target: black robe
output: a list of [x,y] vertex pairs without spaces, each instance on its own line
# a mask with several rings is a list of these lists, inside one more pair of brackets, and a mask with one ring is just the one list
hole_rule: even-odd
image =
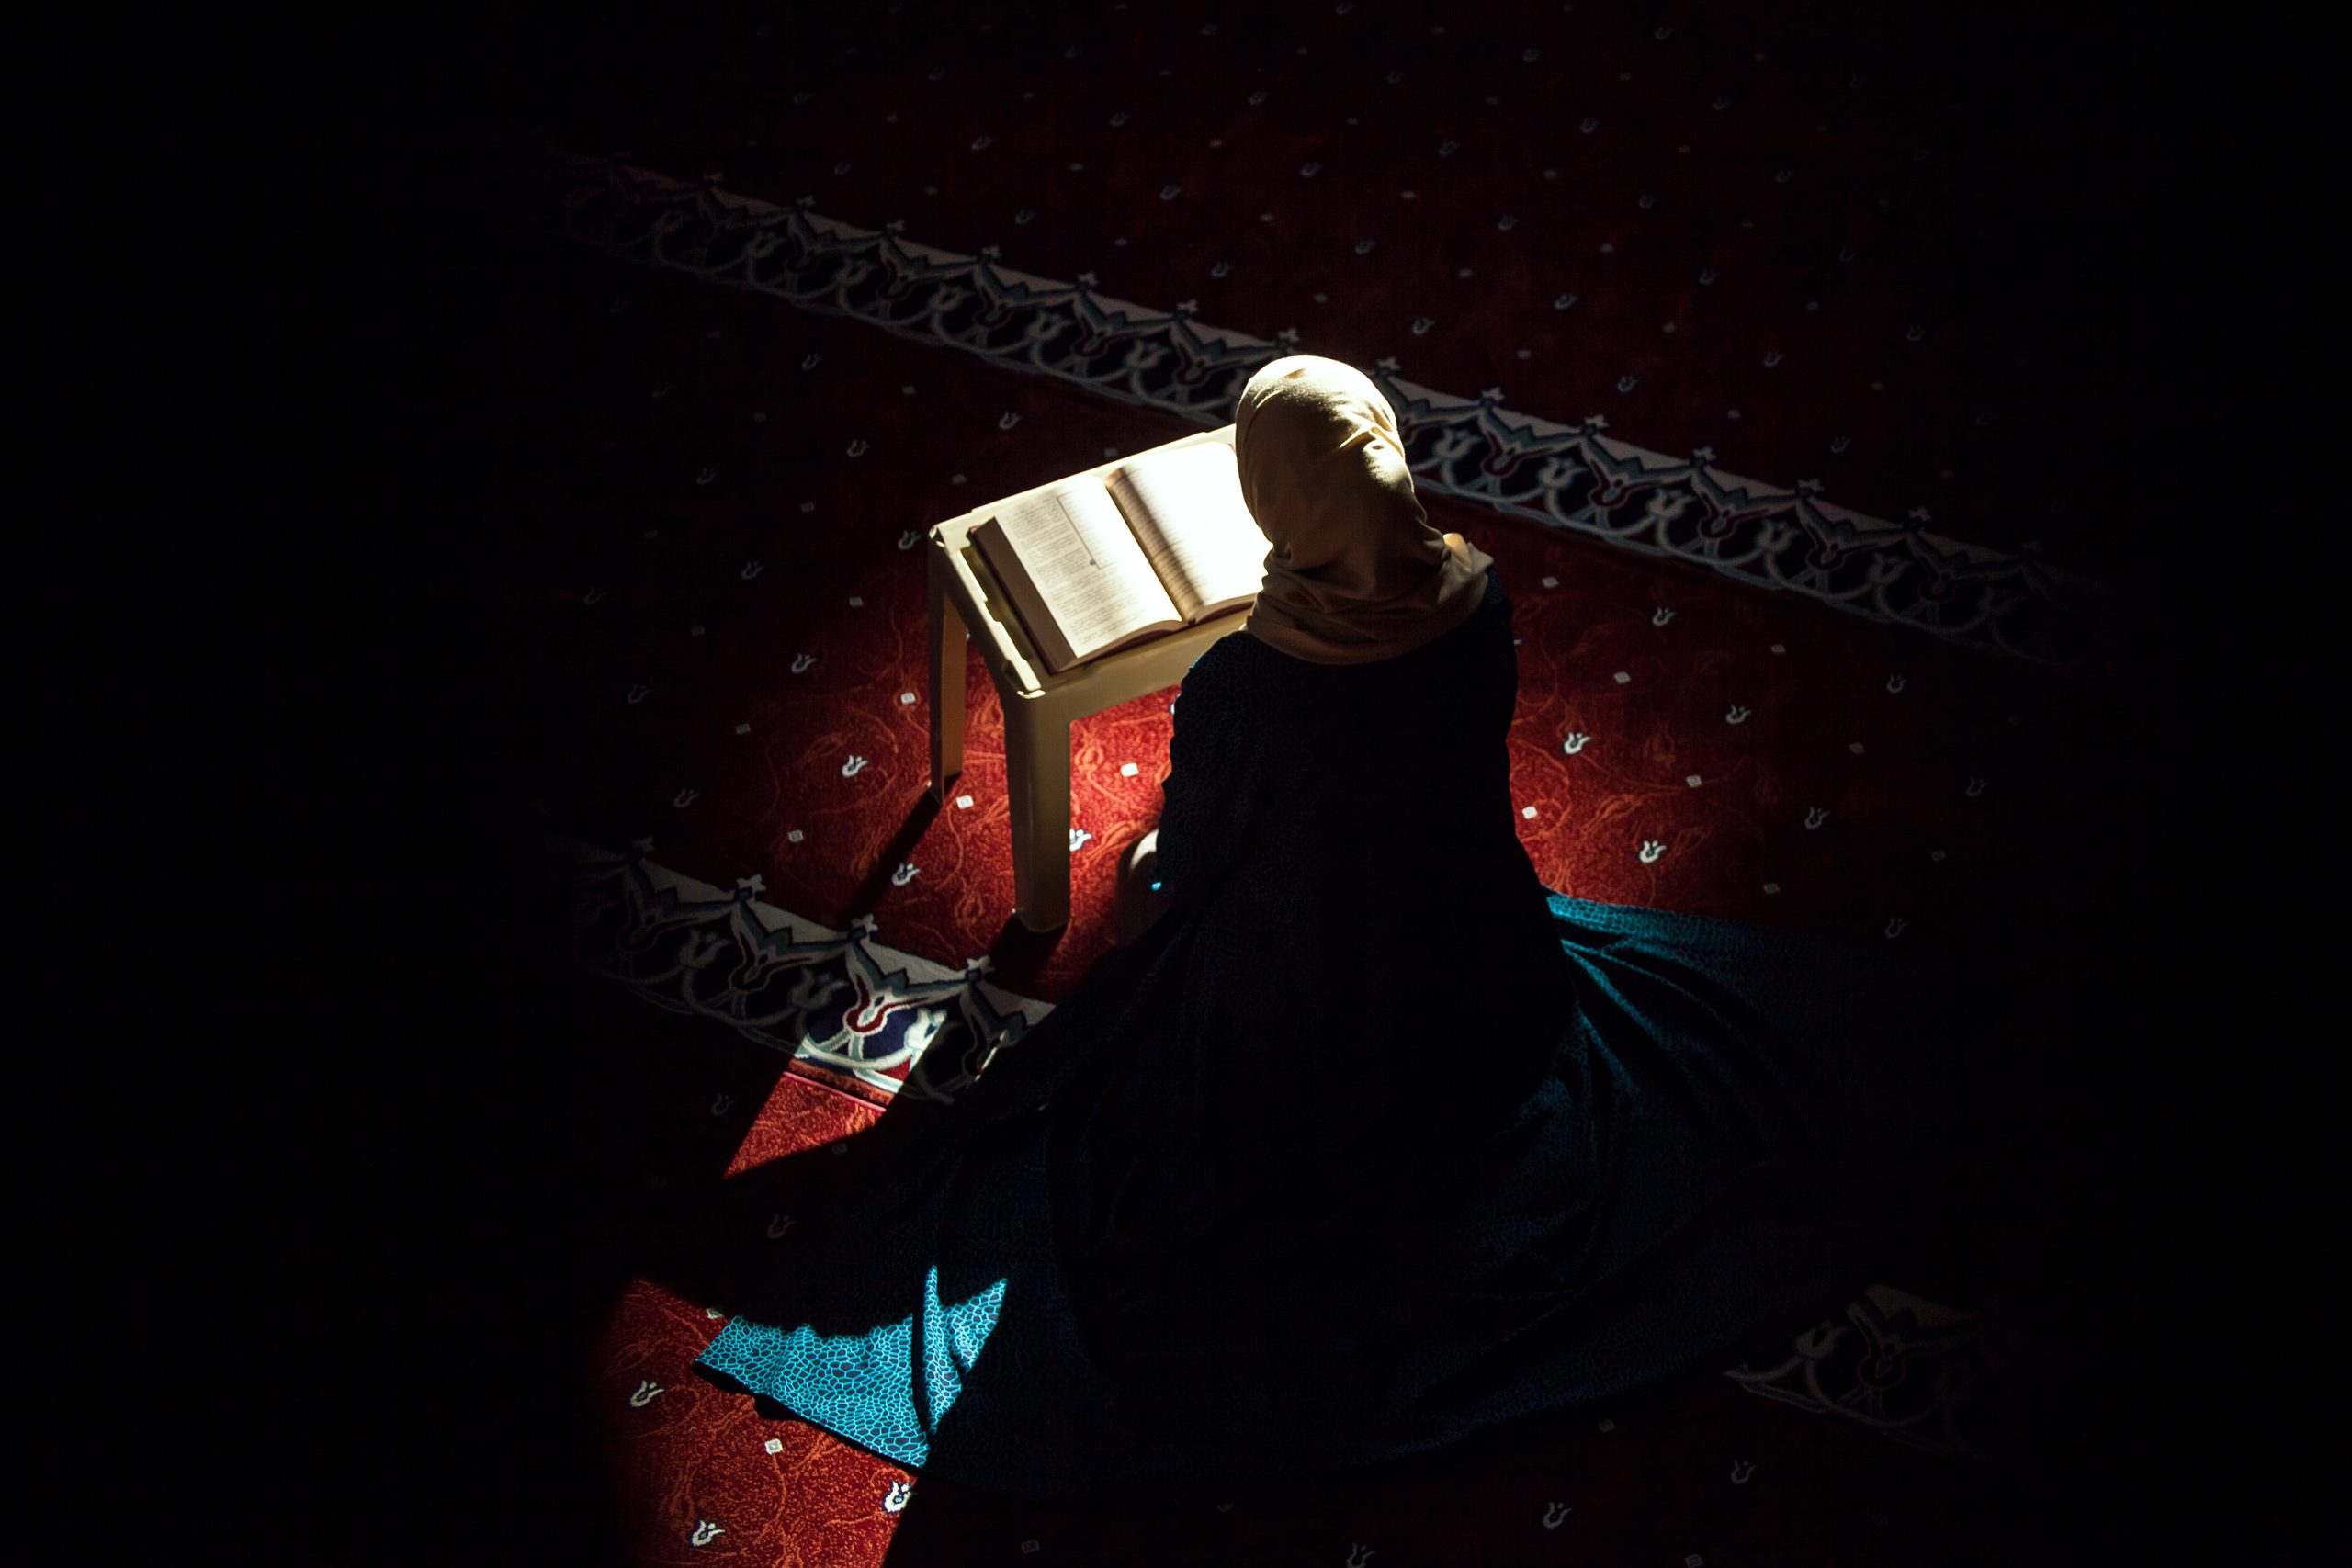
[[1041,1498],[1094,1493],[1222,1499],[1429,1449],[1520,1415],[1608,1397],[1782,1328],[1862,1269],[1871,1239],[1916,1207],[1948,1160],[1978,1010],[1959,976],[1893,948],[1566,897],[1543,886],[1517,838],[1505,743],[1517,686],[1509,602],[1492,575],[1478,613],[1422,649],[1371,665],[1309,665],[1240,634],[1214,644],[1189,671],[1177,702],[1158,867],[1170,907],[989,1067],[882,1179],[834,1215],[719,1335],[698,1365],[895,1461],[982,1489]]

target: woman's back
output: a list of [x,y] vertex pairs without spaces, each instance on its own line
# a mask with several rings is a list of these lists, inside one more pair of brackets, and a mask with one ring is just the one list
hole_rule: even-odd
[[[1439,640],[1392,660],[1347,666],[1310,665],[1242,635],[1214,644],[1187,678],[1179,700],[1159,840],[1159,878],[1180,908],[1196,908],[1191,940],[1216,955],[1193,993],[1224,1068],[1262,1086],[1251,1104],[1287,1116],[1286,1099],[1349,1109],[1292,1140],[1363,1167],[1357,1178],[1379,1180],[1397,1163],[1384,1122],[1413,1107],[1418,1080],[1471,1073],[1489,1086],[1488,1115],[1518,1101],[1549,1053],[1525,1032],[1536,997],[1551,1007],[1566,975],[1538,880],[1516,836],[1505,749],[1517,678],[1507,594],[1490,576],[1477,614]],[[1480,1113],[1466,1106],[1455,1122],[1467,1132]]]
[[1102,1489],[1229,1496],[1309,1474],[1424,1450],[1528,1411],[1605,1397],[1714,1353],[1839,1284],[1882,1215],[1910,1190],[1895,1168],[1931,1161],[1940,1094],[1969,1031],[1949,991],[1896,953],[1666,912],[1590,905],[1544,889],[1518,841],[1506,744],[1517,682],[1509,602],[1484,557],[1426,525],[1381,394],[1345,367],[1283,359],[1252,379],[1238,433],[1246,497],[1275,546],[1250,626],[1204,652],[1179,694],[1158,855],[1166,909],[987,1071],[886,1177],[832,1220],[706,1353],[700,1364],[882,1453],[990,1490],[1050,1496]]

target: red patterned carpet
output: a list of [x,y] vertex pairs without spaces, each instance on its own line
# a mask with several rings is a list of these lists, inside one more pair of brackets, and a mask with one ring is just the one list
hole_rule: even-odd
[[[985,10],[922,22],[898,6],[810,21],[740,6],[709,25],[587,27],[533,44],[552,66],[500,126],[705,186],[677,228],[592,245],[631,176],[518,177],[511,138],[475,148],[481,176],[427,234],[458,300],[419,398],[456,414],[414,457],[445,485],[426,593],[447,590],[451,687],[409,691],[450,789],[390,834],[423,908],[416,942],[485,953],[486,1004],[423,1006],[440,971],[413,964],[434,1107],[467,1131],[438,1148],[402,1122],[382,1145],[390,1281],[447,1274],[429,1309],[391,1334],[427,1373],[343,1397],[341,1430],[369,1424],[393,1463],[361,1476],[387,1517],[429,1489],[453,1521],[428,1536],[444,1560],[804,1563],[1962,1563],[2080,1561],[2119,1456],[2204,1443],[2158,1386],[2185,1350],[2125,1264],[2170,1240],[2159,1156],[2199,1111],[2205,1046],[2143,1068],[2206,944],[2138,953],[2188,787],[2151,764],[2224,715],[2174,712],[2115,633],[2147,631],[2095,584],[2178,572],[2142,467],[2111,460],[2147,396],[2100,316],[2095,254],[2071,250],[2037,274],[2016,231],[2064,203],[2026,164],[2081,126],[1937,109],[1946,92],[2009,92],[1937,36],[1796,26],[1725,10],[1545,6],[1433,18],[1369,3],[1269,14],[1121,6],[1044,34]],[[1155,1513],[1040,1508],[958,1495],[705,1385],[687,1370],[741,1288],[924,1115],[999,1031],[1063,998],[1108,947],[1112,864],[1155,815],[1171,692],[1094,716],[1073,733],[1073,919],[1057,938],[1012,925],[1001,715],[975,662],[966,771],[944,808],[927,805],[922,530],[985,499],[1197,429],[1163,363],[1116,389],[884,328],[839,271],[805,305],[650,255],[671,233],[707,263],[782,232],[733,203],[808,197],[809,212],[1024,274],[1245,334],[1376,364],[1427,392],[1429,477],[1469,424],[1637,449],[1634,502],[1736,469],[1743,541],[1803,524],[1788,592],[1609,538],[1624,486],[1505,493],[1543,455],[1430,488],[1430,515],[1495,556],[1523,640],[1510,773],[1523,841],[1544,881],[1569,893],[1934,946],[2048,995],[2044,1031],[2008,1043],[1984,1139],[1939,1212],[1781,1342],[1598,1410],[1564,1412],[1420,1465],[1268,1503]],[[931,1048],[861,1075],[822,1056],[816,1004],[769,1005],[823,965],[876,964]],[[513,821],[542,864],[511,908],[424,827],[440,808],[495,833]],[[1905,577],[1958,599],[1873,595],[1872,563],[1901,558]],[[353,1513],[337,1526],[354,1557],[384,1530]],[[1954,633],[2030,612],[2030,636]]]
[[[924,1107],[820,1086],[848,1081],[817,1062],[785,1070],[799,1013],[761,1026],[749,931],[873,924],[863,950],[932,961],[937,996],[1057,998],[1106,947],[1112,861],[1152,819],[1169,736],[1165,693],[1082,722],[1074,736],[1075,918],[1057,942],[1012,927],[999,716],[975,661],[968,768],[946,810],[926,808],[922,557],[901,540],[978,498],[1177,434],[1165,418],[768,300],[517,235],[484,404],[500,411],[495,525],[511,547],[494,691],[529,811],[549,839],[590,849],[554,856],[583,969],[562,1039],[603,1038],[607,1191],[578,1214],[605,1280],[579,1374],[620,1531],[637,1562],[1153,1561],[1490,1562],[1526,1561],[1961,1562],[1981,1536],[2030,1551],[2041,1443],[2011,1410],[2035,1384],[2035,1346],[2064,1319],[2033,1239],[2003,1229],[2020,1191],[2064,1179],[2064,1153],[2034,1142],[2053,1108],[2019,1099],[1939,1221],[1865,1293],[1822,1304],[1836,1330],[1792,1338],[1749,1368],[1779,1397],[1706,1371],[1607,1411],[1577,1412],[1408,1473],[1187,1519],[1013,1507],[914,1484],[905,1472],[706,1387],[687,1369],[725,1313],[739,1270],[788,1254],[792,1233]],[[1518,604],[1522,695],[1511,746],[1523,840],[1547,882],[1575,893],[1945,946],[1993,969],[2027,972],[2100,897],[2113,816],[2132,808],[2101,767],[2120,720],[2100,693],[2035,669],[1454,502],[1433,509],[1494,553]]]
[[[928,808],[922,530],[980,501],[1183,433],[1172,421],[752,298],[553,251],[500,359],[514,371],[500,524],[523,547],[500,687],[548,826],[615,851],[650,838],[656,861],[721,884],[757,874],[769,902],[832,927],[871,912],[884,942],[951,964],[996,951],[1001,982],[1051,999],[1103,949],[1115,855],[1155,819],[1172,690],[1087,720],[1073,737],[1073,925],[1049,952],[1012,933],[1001,715],[977,659],[970,665],[968,766],[945,810]],[[2098,782],[2099,696],[2025,665],[1966,653],[1459,503],[1434,502],[1433,515],[1495,554],[1516,604],[1522,674],[1512,770],[1529,853],[1551,886],[1585,897],[1841,929],[1883,940],[1963,941],[2018,873],[2052,871],[2052,911],[2078,897],[2098,838],[2059,852]]]
[[545,44],[564,68],[526,86],[552,141],[878,229],[965,254],[997,246],[1012,267],[1161,307],[1193,300],[1201,320],[1368,365],[1393,355],[1411,380],[1464,395],[1500,386],[1514,408],[1559,422],[1601,413],[1632,440],[1676,455],[1711,446],[1729,468],[1788,483],[1818,476],[1830,500],[1889,520],[1923,508],[1939,533],[2127,581],[2148,575],[2142,518],[2166,499],[2155,473],[2110,459],[2155,409],[2139,367],[2160,350],[2120,331],[2149,244],[2164,243],[2165,177],[2147,154],[2159,90],[2133,29],[2091,13],[2036,13],[2030,29],[2004,30],[1985,9],[1592,0],[1458,7],[1322,2],[1258,9],[1100,0],[1036,24],[1012,8],[891,4],[812,14],[753,2],[693,22],[628,20]]

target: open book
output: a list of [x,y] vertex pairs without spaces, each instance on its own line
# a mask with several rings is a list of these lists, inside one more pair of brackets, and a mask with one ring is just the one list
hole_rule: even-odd
[[995,574],[1050,671],[1057,673],[1104,654],[1250,604],[1260,590],[1269,544],[1243,502],[1232,446],[1221,442],[1204,442],[1141,456],[1101,476],[1083,475],[1023,497],[971,529],[968,536]]

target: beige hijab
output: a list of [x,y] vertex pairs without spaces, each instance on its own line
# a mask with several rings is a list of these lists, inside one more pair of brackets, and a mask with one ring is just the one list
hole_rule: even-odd
[[1461,537],[1431,528],[1415,494],[1393,408],[1364,374],[1340,362],[1315,356],[1287,356],[1265,366],[1251,378],[1239,398],[1235,444],[1243,499],[1271,544],[1263,582],[1244,630],[1279,650],[1317,664],[1357,664],[1389,659],[1424,646],[1466,620],[1482,602],[1490,558]]

